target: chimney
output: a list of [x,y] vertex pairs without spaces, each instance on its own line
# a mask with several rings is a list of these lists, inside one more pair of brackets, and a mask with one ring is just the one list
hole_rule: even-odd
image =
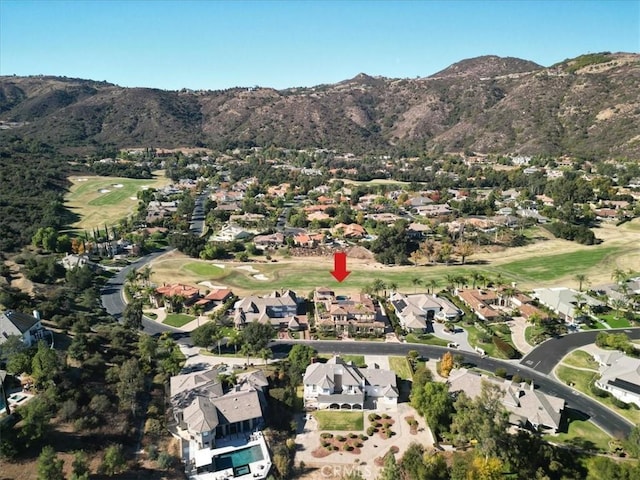
[[37,319],[37,320],[41,320],[41,318],[38,310],[33,310],[33,317]]

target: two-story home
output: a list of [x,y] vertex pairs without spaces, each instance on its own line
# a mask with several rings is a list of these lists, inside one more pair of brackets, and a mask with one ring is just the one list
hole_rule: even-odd
[[625,403],[633,403],[640,408],[640,360],[626,355],[617,351],[594,355],[595,360],[600,364],[600,378],[596,379],[595,384],[598,388],[606,391],[619,400]]
[[398,392],[395,373],[389,370],[377,368],[361,368],[346,362],[338,356],[334,356],[325,363],[313,363],[307,367],[303,380],[305,406],[310,408],[325,409],[359,410],[366,409],[393,409],[397,407]]
[[237,328],[241,328],[245,325],[254,321],[271,324],[274,327],[280,329],[287,329],[292,319],[295,319],[298,308],[298,299],[294,291],[288,290],[283,292],[275,291],[268,295],[263,297],[255,295],[246,297],[238,301],[234,306],[235,311],[234,318],[234,323]]
[[443,322],[456,319],[464,313],[447,299],[439,297],[434,294],[414,294],[406,295],[399,292],[392,292],[390,299],[402,328],[410,332],[416,332],[423,333],[429,331],[431,328],[430,324],[435,320]]
[[511,424],[524,428],[532,428],[536,430],[549,430],[554,433],[559,430],[565,405],[564,399],[549,395],[535,389],[534,384],[528,385],[524,383],[515,383],[510,380],[493,378],[463,368],[452,370],[448,379],[449,393],[455,394],[463,392],[472,399],[481,394],[483,383],[487,383],[497,385],[503,395],[500,401],[510,414],[509,419]]
[[10,310],[0,313],[0,344],[4,343],[10,336],[20,336],[25,345],[29,346],[33,345],[43,338],[46,331],[43,328],[38,313],[34,311],[34,316]]
[[332,330],[338,333],[377,335],[384,333],[385,323],[377,319],[377,310],[373,300],[368,294],[357,294],[349,296],[337,296],[335,292],[325,287],[319,287],[314,292],[314,299],[317,325],[322,328]]

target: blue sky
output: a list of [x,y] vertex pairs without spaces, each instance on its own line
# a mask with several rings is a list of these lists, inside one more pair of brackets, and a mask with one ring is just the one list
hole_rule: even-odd
[[482,0],[454,1],[206,1],[121,1],[117,0],[69,1],[0,0],[0,75],[60,75],[109,81],[124,86],[140,86],[170,89],[216,89],[254,85],[282,88],[338,82],[361,73],[404,78],[430,75],[462,59],[489,54],[525,58],[546,66],[583,53],[606,51],[640,52],[640,0],[566,1]]

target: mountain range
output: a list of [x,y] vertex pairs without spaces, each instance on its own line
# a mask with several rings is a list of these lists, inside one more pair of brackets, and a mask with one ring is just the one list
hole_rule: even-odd
[[104,82],[53,76],[0,76],[0,137],[13,136],[38,140],[69,151],[90,152],[106,145],[120,148],[202,146],[225,148],[240,145],[272,145],[291,148],[327,148],[358,153],[399,150],[413,155],[425,151],[473,151],[478,153],[571,155],[588,159],[640,156],[640,54],[606,52],[579,56],[548,67],[513,57],[484,56],[461,61],[433,75],[423,78],[397,79],[360,75],[340,83],[278,90],[260,87],[207,91],[169,91],[147,88],[127,88]]

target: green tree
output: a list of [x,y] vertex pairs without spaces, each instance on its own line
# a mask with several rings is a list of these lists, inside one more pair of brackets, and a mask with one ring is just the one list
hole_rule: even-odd
[[42,341],[38,343],[37,351],[32,360],[32,371],[31,375],[34,381],[35,388],[42,388],[47,382],[53,382],[55,378],[62,369],[62,365],[57,352],[46,345],[46,343]]
[[125,327],[134,330],[138,330],[142,327],[143,311],[143,306],[141,300],[134,300],[126,305],[123,314],[123,323]]
[[507,439],[508,413],[502,404],[503,393],[499,386],[484,381],[480,395],[473,400],[464,394],[460,394],[454,405],[455,412],[451,426],[451,431],[454,436],[456,443],[468,443],[473,440],[477,441],[477,451],[486,457],[498,457]]
[[101,464],[99,468],[99,472],[107,475],[108,476],[112,476],[124,470],[126,465],[126,461],[123,450],[122,445],[118,444],[114,444],[107,447]]
[[412,277],[411,280],[411,282],[414,287],[414,293],[417,293],[417,287],[421,285],[422,285],[422,280],[418,277]]
[[139,354],[141,359],[143,359],[146,363],[151,364],[156,354],[158,346],[155,338],[147,334],[142,333],[139,338],[137,345]]
[[584,274],[576,274],[574,277],[574,279],[578,282],[579,286],[579,291],[582,292],[583,286],[588,280],[587,276]]
[[23,439],[28,448],[43,438],[49,430],[50,426],[50,420],[52,416],[50,409],[43,397],[36,397],[32,400],[23,406],[18,410],[22,419],[22,426],[19,432],[19,437]]
[[439,436],[448,430],[450,424],[453,411],[453,401],[449,393],[447,384],[439,382],[432,382],[430,381],[421,386],[413,384],[410,398],[412,406],[420,413],[424,416],[425,420],[435,435]]
[[119,369],[119,381],[116,386],[116,390],[120,403],[121,408],[125,409],[128,408],[135,416],[138,406],[138,395],[142,392],[144,385],[144,377],[136,357],[125,361]]
[[635,458],[640,458],[640,426],[638,424],[634,426],[624,444],[625,451],[631,456]]
[[58,459],[55,451],[52,446],[47,445],[42,450],[38,458],[37,467],[37,480],[65,480],[63,470],[64,460]]
[[316,355],[316,351],[310,346],[301,344],[295,344],[288,353],[288,359],[290,367],[290,376],[297,379],[301,377],[303,373]]
[[269,324],[265,324],[255,321],[246,325],[242,331],[242,340],[244,344],[248,344],[251,348],[253,353],[257,352],[266,347],[270,340],[274,337],[275,333],[273,327]]
[[264,362],[265,366],[266,366],[269,359],[273,358],[273,351],[269,348],[262,348],[258,353],[260,357]]
[[70,480],[89,480],[90,471],[88,458],[86,453],[83,451],[74,451],[74,457],[72,465],[72,472]]
[[392,452],[388,452],[384,458],[384,466],[377,478],[379,480],[401,480],[402,476],[400,468],[396,461],[395,456]]

